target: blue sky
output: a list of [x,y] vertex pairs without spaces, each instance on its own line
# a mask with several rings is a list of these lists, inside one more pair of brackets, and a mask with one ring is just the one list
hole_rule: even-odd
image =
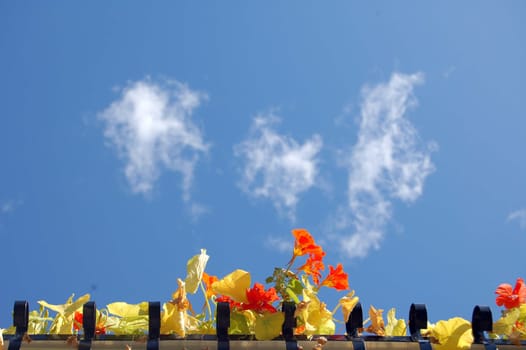
[[[397,307],[399,315],[406,316],[411,302],[426,303],[431,321],[458,316],[469,318],[475,304],[494,306],[495,286],[526,275],[524,248],[526,244],[526,114],[526,48],[524,44],[526,4],[520,1],[408,2],[375,1],[366,3],[352,2],[154,2],[19,2],[2,0],[0,4],[0,91],[2,111],[0,121],[0,231],[3,278],[0,302],[0,327],[9,326],[13,300],[27,299],[35,309],[37,299],[60,304],[72,293],[90,293],[99,306],[114,301],[168,300],[179,276],[184,278],[186,260],[205,248],[210,256],[208,272],[221,276],[239,267],[251,272],[254,280],[261,281],[290,258],[291,228],[306,227],[328,252],[327,263],[342,262],[364,306]],[[328,293],[326,299],[331,308],[339,295]]]

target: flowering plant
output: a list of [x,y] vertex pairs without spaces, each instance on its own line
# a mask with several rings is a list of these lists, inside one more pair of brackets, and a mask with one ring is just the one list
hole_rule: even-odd
[[[253,335],[258,340],[270,340],[280,335],[284,319],[283,313],[278,311],[280,304],[286,301],[294,302],[296,306],[295,316],[297,320],[296,334],[310,338],[314,335],[330,335],[336,332],[336,323],[345,323],[359,300],[349,285],[348,276],[341,264],[329,265],[326,273],[324,258],[326,254],[306,229],[293,229],[294,245],[291,258],[285,267],[277,267],[265,281],[268,287],[258,281],[252,284],[250,272],[238,269],[221,278],[209,274],[205,271],[209,257],[204,249],[187,261],[187,278],[177,280],[178,287],[167,302],[163,303],[161,315],[161,333],[184,337],[189,334],[215,334],[215,308],[218,302],[228,302],[230,306],[230,334]],[[29,313],[28,334],[77,334],[82,328],[82,306],[91,299],[88,293],[76,299],[73,294],[63,305],[54,305],[42,300],[38,302],[40,308]],[[501,317],[494,325],[491,337],[516,342],[526,338],[526,286],[523,279],[519,278],[515,286],[501,284],[497,289],[496,305],[505,307]],[[114,302],[97,311],[96,334],[136,335],[143,336],[148,332],[148,302],[133,304],[122,302]],[[422,332],[440,350],[468,349],[473,342],[470,322],[458,317],[428,325]],[[386,325],[383,318],[383,310],[370,306],[368,319],[362,332],[383,336],[404,336],[408,333],[405,320],[396,318],[395,308],[388,311]],[[318,297],[321,288],[331,288],[344,293],[332,310]],[[187,294],[193,294],[202,291],[204,301],[203,312],[195,313]],[[0,330],[0,350],[2,349],[2,331],[6,334],[14,334],[15,328]],[[341,307],[341,320],[336,314]],[[305,259],[302,264],[296,264],[301,258]]]

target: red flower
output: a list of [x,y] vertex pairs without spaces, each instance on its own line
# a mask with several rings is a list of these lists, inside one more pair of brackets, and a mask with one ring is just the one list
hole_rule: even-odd
[[295,236],[295,240],[293,254],[293,259],[298,256],[302,256],[308,254],[318,255],[323,254],[323,250],[322,250],[321,246],[317,245],[311,235],[307,230],[303,229],[294,229],[291,233]]
[[509,284],[503,284],[499,285],[495,292],[497,294],[496,301],[496,305],[500,306],[504,305],[508,309],[521,306],[519,305],[526,302],[526,286],[524,280],[521,278],[517,278],[516,284],[514,288]]
[[322,259],[325,253],[318,255],[310,255],[304,265],[298,268],[298,269],[311,276],[315,284],[319,286],[321,275],[321,271],[325,269]]
[[215,300],[217,303],[222,302],[228,302],[230,307],[230,309],[232,309],[240,307],[241,303],[235,301],[231,298],[229,296],[221,295],[222,296],[218,296]]
[[241,310],[253,310],[260,313],[267,311],[273,313],[277,311],[275,307],[270,304],[273,302],[279,300],[279,298],[276,292],[275,288],[269,288],[266,292],[263,285],[259,283],[255,283],[252,288],[247,289],[246,294],[248,302],[241,304]]
[[330,272],[328,276],[324,280],[321,284],[321,286],[325,286],[334,288],[339,291],[349,289],[348,278],[348,274],[343,271],[343,267],[340,262],[335,269],[333,266],[329,265]]
[[[74,330],[79,331],[83,326],[83,314],[80,312],[76,311],[74,315],[74,319],[73,326]],[[95,334],[102,335],[106,334],[106,329],[104,324],[100,319],[100,315],[99,317],[98,324],[96,325]]]

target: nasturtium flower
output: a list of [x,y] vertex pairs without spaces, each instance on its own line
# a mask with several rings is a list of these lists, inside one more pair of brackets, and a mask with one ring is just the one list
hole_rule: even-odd
[[497,295],[496,300],[496,304],[499,306],[505,305],[503,306],[508,309],[519,307],[522,303],[526,303],[526,286],[524,281],[522,278],[518,278],[514,287],[506,283],[499,285],[495,292]]
[[215,294],[223,295],[231,297],[234,301],[239,302],[247,302],[246,290],[250,287],[251,282],[251,278],[249,273],[243,270],[238,269],[234,271],[220,280],[213,283],[212,285],[212,289]]
[[317,255],[310,255],[306,261],[305,264],[298,268],[298,270],[302,271],[308,275],[311,276],[315,284],[318,285],[320,284],[321,272],[325,267],[323,263],[322,259],[325,253]]
[[323,250],[322,250],[321,246],[317,245],[314,240],[311,234],[305,229],[294,229],[291,233],[295,236],[295,240],[293,254],[293,259],[298,256],[301,256],[309,254],[315,255],[319,255],[323,254]]
[[438,321],[431,331],[431,336],[439,342],[434,347],[438,350],[451,350],[470,349],[473,342],[473,336],[470,322],[459,317],[455,317],[448,320]]
[[321,282],[321,286],[325,286],[333,288],[340,291],[349,289],[348,276],[343,270],[343,267],[341,263],[339,263],[336,268],[330,265],[329,266],[330,271],[328,276]]
[[380,336],[385,336],[385,326],[383,318],[383,309],[377,309],[373,306],[371,304],[369,311],[369,316],[371,323],[365,330],[366,332],[373,333]]
[[259,283],[255,283],[253,287],[246,290],[246,294],[247,302],[241,304],[241,310],[254,310],[255,312],[262,313],[267,312],[274,313],[278,310],[273,306],[272,307],[272,302],[279,300],[279,298],[276,292],[275,288],[270,288],[266,291],[263,285]]
[[206,249],[201,249],[201,253],[192,257],[187,263],[187,276],[185,280],[186,287],[186,291],[191,294],[194,294],[198,289],[199,284],[201,280],[209,257],[206,253]]
[[[95,334],[102,335],[106,334],[106,329],[104,317],[103,318],[102,314],[98,313],[96,324]],[[76,311],[75,310],[73,328],[77,331],[81,330],[83,327],[83,313]]]
[[206,290],[206,297],[207,299],[211,298],[215,294],[212,288],[212,284],[218,280],[217,276],[209,275],[205,272],[203,272],[202,276],[202,280],[205,286]]
[[186,325],[188,316],[187,311],[190,305],[186,293],[185,283],[180,279],[178,279],[178,288],[172,295],[172,300],[163,305],[163,310],[161,314],[161,333],[166,334],[175,333],[183,337],[186,335]]
[[342,307],[343,319],[344,322],[347,322],[352,311],[359,301],[359,298],[356,296],[354,291],[349,292],[345,297],[340,298],[339,303]]

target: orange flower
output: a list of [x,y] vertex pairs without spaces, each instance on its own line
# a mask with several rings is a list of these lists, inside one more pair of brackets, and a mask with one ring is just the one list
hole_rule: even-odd
[[253,310],[261,313],[266,311],[273,313],[277,311],[275,307],[270,304],[273,302],[279,300],[279,298],[276,292],[275,288],[269,288],[266,292],[263,285],[259,283],[255,283],[252,288],[247,289],[246,294],[248,302],[241,304],[241,310]]
[[295,238],[294,249],[293,254],[293,258],[298,256],[302,256],[307,254],[320,255],[324,253],[321,247],[315,243],[314,239],[308,231],[304,229],[295,229],[291,231]]
[[496,298],[496,305],[500,306],[504,305],[508,309],[519,307],[521,303],[526,303],[526,286],[524,280],[521,278],[517,278],[516,284],[514,288],[509,284],[503,284],[499,285],[495,292],[498,296]]
[[311,276],[315,284],[319,286],[321,276],[321,272],[325,267],[323,263],[322,259],[325,254],[323,251],[321,255],[313,255],[311,254],[304,265],[298,268],[298,269]]
[[[83,327],[83,313],[76,311],[74,315],[74,319],[73,326],[74,330],[78,331],[79,330]],[[99,315],[98,325],[97,323],[96,327],[95,334],[100,335],[105,335],[106,333],[106,329],[104,324],[101,320]]]
[[330,272],[328,276],[324,280],[321,284],[321,286],[325,286],[334,288],[339,291],[349,289],[348,278],[348,274],[343,271],[343,267],[340,262],[335,269],[333,266],[329,265]]
[[218,278],[215,276],[209,275],[205,272],[203,272],[202,276],[202,280],[206,288],[206,298],[210,298],[215,294],[212,289],[212,287],[211,287],[214,282],[218,281]]

